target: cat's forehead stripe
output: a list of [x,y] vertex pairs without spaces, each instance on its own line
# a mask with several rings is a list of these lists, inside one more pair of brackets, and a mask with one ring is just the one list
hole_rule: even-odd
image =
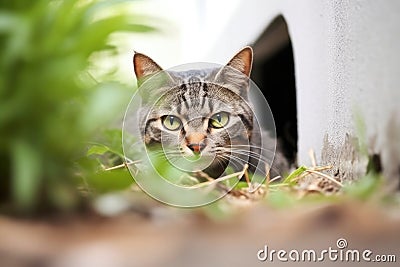
[[248,128],[252,118],[252,113],[246,101],[239,95],[233,89],[229,88],[230,84],[219,85],[215,83],[216,70],[194,70],[178,72],[169,72],[177,86],[165,91],[163,96],[159,101],[160,106],[154,110],[155,116],[158,112],[158,118],[164,115],[174,114],[186,120],[191,120],[197,117],[205,117],[210,116],[214,113],[224,111],[237,115],[241,114],[241,119]]

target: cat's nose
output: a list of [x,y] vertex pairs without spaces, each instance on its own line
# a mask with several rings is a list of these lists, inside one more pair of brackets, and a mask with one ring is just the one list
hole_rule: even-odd
[[195,153],[200,153],[205,147],[206,146],[205,141],[205,135],[200,133],[192,133],[186,137],[187,147],[193,151]]
[[204,149],[206,145],[203,143],[195,143],[193,144],[189,144],[188,147],[190,149],[195,153],[199,153]]

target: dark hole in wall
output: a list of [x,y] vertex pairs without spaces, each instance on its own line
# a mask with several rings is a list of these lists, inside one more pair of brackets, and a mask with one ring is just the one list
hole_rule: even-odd
[[398,186],[397,188],[400,192],[400,166],[398,166],[398,178],[399,176]]
[[367,173],[369,172],[376,173],[380,173],[384,170],[382,169],[381,156],[378,154],[371,154],[373,155],[369,155],[369,160],[367,166]]
[[10,167],[11,163],[9,158],[7,154],[5,153],[1,153],[0,151],[0,157],[3,161],[0,161],[0,168],[1,172],[0,183],[0,211],[2,207],[2,206],[5,202],[9,201],[10,195],[11,178]]
[[[295,163],[297,152],[297,118],[296,95],[295,80],[294,63],[292,46],[287,29],[287,25],[282,16],[279,16],[254,45],[255,55],[255,62],[253,68],[252,79],[262,91],[270,106],[275,120],[277,137],[279,143],[279,147],[290,163]],[[271,49],[271,42],[275,42],[274,47]],[[280,42],[275,41],[280,38]],[[269,46],[266,50],[264,46]]]

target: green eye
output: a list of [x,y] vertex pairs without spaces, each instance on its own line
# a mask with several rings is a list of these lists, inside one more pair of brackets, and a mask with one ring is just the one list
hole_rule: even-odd
[[229,114],[225,112],[219,112],[221,113],[217,113],[212,116],[211,115],[210,122],[210,126],[214,128],[221,128],[227,125],[229,121]]
[[169,115],[162,117],[162,123],[165,128],[169,130],[173,131],[177,130],[181,128],[182,124],[181,120],[175,116]]

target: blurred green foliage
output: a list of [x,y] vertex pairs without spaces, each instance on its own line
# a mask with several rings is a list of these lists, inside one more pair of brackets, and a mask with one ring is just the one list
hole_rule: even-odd
[[[142,24],[143,17],[136,19],[132,13],[124,12],[120,7],[124,1],[64,0],[53,1],[45,0],[0,0],[0,199],[1,209],[26,213],[52,209],[59,210],[75,209],[81,203],[77,187],[83,175],[90,177],[97,170],[89,158],[81,159],[87,148],[86,142],[90,140],[113,119],[125,109],[127,100],[132,91],[120,84],[103,79],[100,84],[90,74],[89,69],[95,67],[90,58],[97,52],[116,49],[109,45],[110,34],[119,31],[144,32],[154,30],[150,27]],[[127,181],[123,179],[117,184],[126,186]]]
[[[87,190],[91,190],[92,195],[96,195],[118,190],[122,190],[128,188],[134,181],[125,165],[124,166],[125,158],[122,146],[122,131],[119,129],[107,129],[101,132],[101,136],[97,137],[95,141],[89,142],[89,146],[86,153],[86,156],[82,157],[76,162],[79,167],[79,174],[83,181],[83,185]],[[134,137],[129,135],[128,133],[125,133],[126,142],[134,143]]]

